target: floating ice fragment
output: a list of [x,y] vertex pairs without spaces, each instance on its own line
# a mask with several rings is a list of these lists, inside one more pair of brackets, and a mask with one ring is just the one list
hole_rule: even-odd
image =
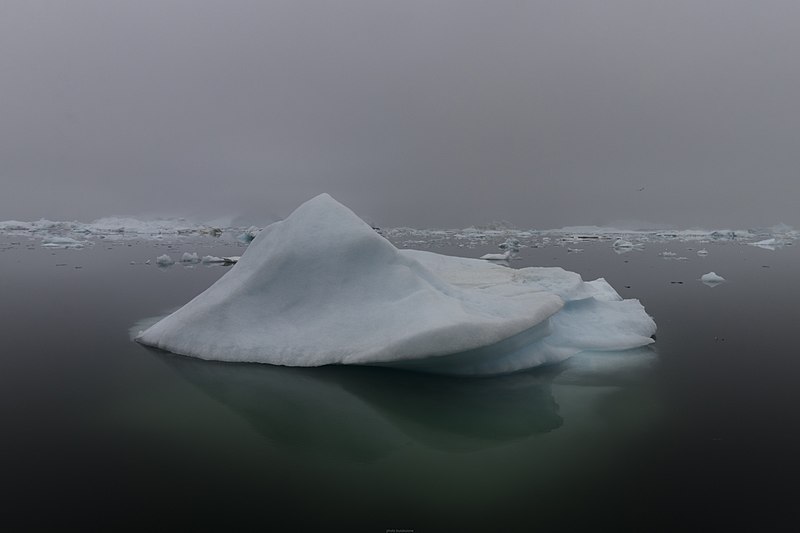
[[181,258],[181,262],[186,263],[195,263],[199,262],[198,254],[195,252],[191,253],[187,252],[184,252]]
[[507,251],[501,254],[485,254],[479,258],[483,260],[494,261],[506,261],[511,258],[512,253],[511,251]]
[[174,260],[168,255],[167,254],[163,254],[163,255],[157,257],[156,259],[156,263],[160,266],[169,266],[173,264],[174,264]]
[[501,249],[505,250],[509,250],[513,252],[519,252],[521,245],[519,239],[509,237],[502,243],[498,245]]
[[749,243],[750,245],[769,250],[773,251],[784,244],[781,240],[774,238],[768,238],[770,239],[765,239],[757,242]]
[[705,249],[701,249],[696,252],[698,256],[706,256],[710,253]]
[[68,237],[53,236],[49,236],[44,238],[42,242],[42,246],[46,248],[83,248],[84,244],[78,240]]
[[644,246],[640,243],[634,243],[630,241],[625,239],[619,238],[614,241],[612,245],[613,250],[618,254],[624,254],[636,250],[641,250]]
[[556,268],[509,269],[489,262],[410,250],[399,250],[350,211],[327,195],[321,195],[300,206],[289,218],[266,227],[252,242],[237,264],[201,295],[147,329],[136,338],[141,343],[177,353],[206,359],[266,363],[290,366],[318,366],[332,364],[382,365],[455,375],[489,375],[513,372],[562,360],[580,352],[600,352],[626,350],[652,343],[656,325],[637,300],[623,300],[603,278],[585,283],[579,275]]
[[703,283],[707,285],[712,287],[726,281],[724,278],[718,275],[714,272],[710,272],[703,275],[700,279]]

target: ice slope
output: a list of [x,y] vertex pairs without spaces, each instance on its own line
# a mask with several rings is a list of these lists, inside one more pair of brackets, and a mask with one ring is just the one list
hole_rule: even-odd
[[511,269],[479,260],[456,258],[426,252],[400,251],[344,206],[324,193],[302,205],[284,221],[272,224],[258,234],[235,266],[201,295],[138,335],[138,342],[180,354],[223,361],[258,362],[290,366],[317,366],[331,364],[363,364],[396,366],[450,374],[483,375],[506,373],[560,360],[585,350],[622,350],[652,343],[655,324],[636,300],[622,300],[604,280],[584,283],[578,275],[558,268]]

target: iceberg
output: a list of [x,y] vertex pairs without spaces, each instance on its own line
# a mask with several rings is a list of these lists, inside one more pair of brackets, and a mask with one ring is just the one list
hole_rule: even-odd
[[174,260],[168,255],[164,254],[159,256],[156,259],[156,263],[160,266],[169,266],[173,264],[174,264]]
[[218,281],[187,304],[138,334],[136,340],[145,345],[200,359],[306,367],[338,364],[387,366],[443,374],[473,376],[506,374],[561,361],[580,352],[619,352],[651,344],[657,325],[636,299],[623,300],[603,278],[585,283],[578,274],[555,267],[509,268],[481,260],[446,256],[426,251],[399,250],[346,207],[324,193],[301,205],[287,218],[260,231],[235,265]]

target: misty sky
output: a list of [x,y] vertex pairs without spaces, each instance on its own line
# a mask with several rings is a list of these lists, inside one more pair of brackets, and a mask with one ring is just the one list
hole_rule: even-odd
[[742,227],[800,223],[800,1],[568,1],[403,1],[1,0],[0,5],[0,220],[45,218],[89,220],[110,214],[244,214],[263,219],[282,217],[312,195],[326,191],[374,223],[387,226],[456,227],[505,219],[521,227],[541,228],[635,219],[684,226]]

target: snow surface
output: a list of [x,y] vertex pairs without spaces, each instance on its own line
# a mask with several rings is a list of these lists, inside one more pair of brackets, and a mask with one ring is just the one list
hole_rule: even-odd
[[637,300],[623,300],[603,278],[586,283],[578,275],[559,268],[512,269],[480,260],[451,257],[424,251],[399,250],[345,207],[324,193],[301,205],[290,217],[267,227],[256,236],[236,265],[201,295],[139,334],[138,342],[176,353],[212,360],[270,363],[289,366],[317,366],[331,364],[384,365],[457,375],[487,375],[508,373],[559,361],[580,352],[620,351],[651,344],[656,325]]

